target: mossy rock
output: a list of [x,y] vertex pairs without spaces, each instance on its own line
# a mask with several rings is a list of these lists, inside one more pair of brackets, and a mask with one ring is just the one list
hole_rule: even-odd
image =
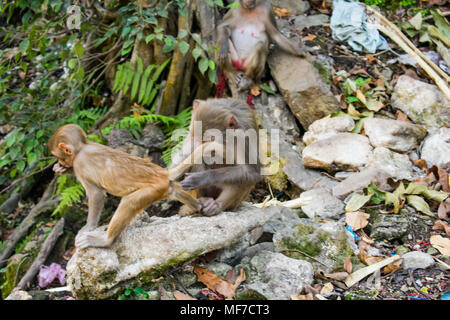
[[[344,271],[344,262],[350,255],[352,263],[358,264],[359,260],[354,254],[356,246],[349,237],[342,222],[330,222],[323,224],[313,222],[307,219],[301,219],[301,222],[293,228],[287,228],[277,232],[274,236],[275,251],[281,252],[289,257],[308,261],[317,269],[321,269],[327,272]],[[313,259],[301,253],[302,252],[316,259]]]
[[2,298],[5,299],[11,292],[31,265],[33,261],[34,257],[24,254],[15,254],[9,259],[4,276],[4,281],[0,287],[1,292],[2,294]]

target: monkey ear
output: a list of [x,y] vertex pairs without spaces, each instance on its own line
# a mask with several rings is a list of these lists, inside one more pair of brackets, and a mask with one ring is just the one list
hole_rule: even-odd
[[73,153],[73,151],[71,147],[70,146],[63,143],[59,143],[58,146],[59,150],[60,149],[68,155],[72,155]]
[[193,102],[193,110],[195,110],[200,104],[201,100],[195,99]]
[[236,129],[238,127],[238,123],[235,117],[233,116],[232,116],[226,120],[226,127],[230,129]]

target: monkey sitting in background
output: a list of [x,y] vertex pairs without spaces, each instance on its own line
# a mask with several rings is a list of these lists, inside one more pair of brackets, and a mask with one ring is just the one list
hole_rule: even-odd
[[[80,248],[93,247],[109,247],[117,237],[136,215],[153,202],[167,198],[171,198],[181,201],[193,211],[201,210],[201,205],[176,183],[169,182],[169,172],[161,167],[143,159],[103,145],[88,141],[86,134],[78,125],[69,124],[59,128],[49,140],[48,147],[51,152],[58,160],[52,169],[57,173],[65,173],[72,169],[76,177],[85,188],[88,199],[88,212],[87,223],[78,233],[75,240],[75,245]],[[122,198],[118,207],[110,221],[106,235],[92,230],[97,227],[106,197],[106,192]]]
[[[170,180],[180,179],[184,173],[189,171],[181,182],[181,184],[185,190],[198,190],[199,199],[205,215],[215,215],[225,210],[234,210],[247,198],[254,187],[262,178],[260,174],[260,161],[258,155],[258,148],[259,144],[257,127],[254,113],[246,104],[234,99],[194,100],[190,129],[188,136],[184,139],[181,151],[173,156],[170,171]],[[207,156],[212,153],[220,160],[227,160],[220,164],[215,161],[211,161]],[[195,127],[200,124],[200,128]]]
[[[269,44],[269,39],[276,43],[282,49],[296,56],[305,56],[305,49],[295,45],[282,35],[277,28],[275,18],[269,0],[239,0],[240,6],[229,10],[218,27],[218,53],[216,59],[226,78],[240,91],[246,90],[255,82],[259,81],[264,70],[268,52]],[[224,83],[218,83],[217,88],[224,88]],[[233,97],[237,97],[237,92],[232,92]],[[218,92],[216,97],[221,96],[222,92]],[[220,80],[224,82],[222,75]]]

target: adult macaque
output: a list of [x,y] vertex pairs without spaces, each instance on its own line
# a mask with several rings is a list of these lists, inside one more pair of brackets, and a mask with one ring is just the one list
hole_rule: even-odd
[[[187,170],[186,177],[180,182],[185,190],[198,190],[198,201],[202,204],[203,212],[207,216],[215,215],[225,210],[232,210],[238,207],[247,198],[257,182],[261,180],[260,169],[260,161],[258,155],[258,131],[253,111],[245,104],[236,99],[209,99],[205,101],[195,99],[193,107],[190,131],[184,142],[181,152],[173,157],[170,173],[170,180],[179,179]],[[214,158],[218,158],[223,162],[212,161],[207,156],[214,154]],[[201,124],[201,128],[197,129],[197,124]],[[243,144],[235,143],[239,139]],[[208,141],[208,136],[213,136]]]
[[300,48],[292,43],[278,31],[274,15],[271,6],[270,1],[264,0],[239,0],[240,4],[237,8],[233,8],[229,10],[218,27],[218,55],[217,60],[226,77],[241,91],[249,88],[253,81],[258,81],[264,70],[269,46],[269,40],[272,40],[284,50],[296,56],[305,56],[305,51],[304,47]]
[[[201,209],[200,204],[177,184],[169,181],[169,172],[161,167],[143,159],[103,145],[88,141],[86,134],[78,125],[69,124],[59,128],[49,140],[48,145],[50,152],[59,159],[52,169],[58,173],[63,173],[73,169],[75,175],[85,189],[88,199],[88,216],[86,225],[80,230],[75,239],[75,245],[80,248],[93,247],[108,247],[137,214],[142,212],[144,208],[156,201],[167,198],[171,198],[181,201],[194,211]],[[116,196],[123,197],[109,224],[106,235],[92,230],[97,227],[104,204],[106,192]]]

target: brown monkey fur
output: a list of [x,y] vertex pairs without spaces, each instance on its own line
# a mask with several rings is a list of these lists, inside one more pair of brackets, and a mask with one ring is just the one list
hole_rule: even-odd
[[[200,210],[200,204],[182,189],[180,185],[169,181],[169,172],[161,167],[145,160],[94,142],[88,141],[86,134],[78,125],[68,124],[59,128],[50,139],[48,143],[49,150],[58,160],[53,169],[56,173],[63,173],[73,169],[75,175],[86,191],[88,199],[88,216],[86,225],[77,234],[75,242],[76,246],[81,248],[92,247],[109,247],[117,237],[136,215],[153,202],[167,198],[173,198],[186,204],[192,211]],[[118,207],[110,221],[106,234],[93,231],[98,224],[106,196],[106,192],[122,198]]]
[[296,56],[306,56],[305,48],[296,46],[280,33],[276,25],[276,21],[269,0],[239,0],[240,4],[237,8],[231,8],[226,14],[218,27],[218,53],[216,59],[224,73],[226,78],[230,80],[239,91],[248,89],[253,82],[257,82],[264,71],[269,45],[269,40],[272,40],[284,50]]
[[[170,172],[170,180],[180,179],[184,172],[189,171],[181,184],[185,190],[198,190],[199,197],[205,215],[215,215],[222,211],[236,209],[247,198],[257,182],[261,180],[259,156],[255,164],[249,164],[249,151],[250,147],[247,140],[244,149],[239,150],[236,143],[227,143],[225,131],[229,130],[240,136],[246,130],[253,129],[257,137],[258,131],[253,111],[243,102],[233,99],[208,99],[207,101],[195,100],[192,113],[190,132],[183,143],[181,151],[173,157]],[[221,132],[224,138],[222,142],[216,141],[195,141],[193,129],[194,121],[200,121],[202,125],[201,138],[208,129],[215,129]],[[232,163],[219,165],[215,164],[205,164],[204,156],[213,152],[225,160],[227,154],[234,146],[234,158]],[[237,161],[239,156],[245,157],[245,163],[239,165]],[[197,164],[200,158],[202,164]]]

